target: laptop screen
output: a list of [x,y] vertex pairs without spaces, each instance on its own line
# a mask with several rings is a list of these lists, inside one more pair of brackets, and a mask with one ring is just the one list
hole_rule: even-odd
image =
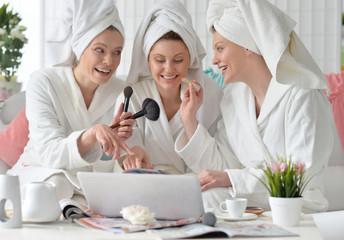
[[155,212],[155,219],[174,220],[183,219],[191,217],[198,217],[202,215],[204,211],[199,181],[196,176],[175,175],[153,174],[134,174],[112,173],[88,172],[79,172],[78,177],[90,209],[95,213],[101,214],[107,217],[121,217],[120,211],[125,207],[132,205],[141,205],[149,208],[150,212]]

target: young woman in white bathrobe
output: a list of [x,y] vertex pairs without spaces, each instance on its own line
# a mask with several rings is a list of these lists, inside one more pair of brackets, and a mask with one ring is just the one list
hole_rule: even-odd
[[[223,120],[219,122],[217,134],[213,138],[202,125],[197,123],[195,115],[201,97],[193,91],[186,91],[183,101],[188,101],[188,106],[184,108],[185,114],[180,114],[187,119],[194,119],[193,124],[186,125],[183,137],[176,143],[178,152],[187,161],[188,166],[203,165],[208,169],[198,175],[203,191],[208,189],[209,197],[213,199],[211,207],[215,207],[226,198],[235,197],[248,197],[248,205],[269,208],[268,192],[255,176],[260,177],[266,161],[271,161],[278,156],[292,156],[295,161],[300,160],[305,162],[310,175],[321,171],[310,183],[304,192],[304,211],[326,211],[329,202],[323,197],[323,171],[332,157],[340,157],[341,151],[330,105],[321,89],[327,88],[323,75],[293,30],[295,24],[293,20],[271,4],[264,0],[210,0],[207,15],[207,24],[213,35],[214,63],[222,72],[226,86],[221,104]],[[212,168],[215,162],[225,161],[229,164],[229,168],[218,171]]]
[[[141,157],[148,156],[152,165],[156,169],[175,174],[183,174],[191,172],[199,173],[206,168],[199,166],[188,166],[183,159],[175,150],[175,142],[183,128],[179,110],[183,108],[182,99],[184,90],[188,88],[187,84],[182,83],[182,78],[186,77],[191,80],[197,80],[202,89],[196,94],[203,97],[203,104],[196,116],[198,120],[211,135],[215,133],[218,120],[221,119],[219,105],[222,94],[222,89],[202,72],[202,60],[205,55],[205,51],[192,26],[191,17],[181,3],[174,1],[162,1],[155,5],[145,17],[137,32],[134,43],[131,67],[126,81],[132,85],[133,94],[130,100],[129,111],[135,113],[141,110],[142,103],[145,98],[152,98],[157,102],[160,108],[160,118],[156,121],[151,121],[145,118],[137,119],[133,129],[133,135],[126,143]],[[122,163],[124,168],[142,167],[141,163],[126,160]],[[222,163],[217,162],[212,169],[221,169],[225,167]],[[118,103],[123,102],[123,96],[119,96]],[[202,102],[202,98],[200,98],[199,106]],[[200,146],[193,150],[198,151]]]
[[[22,187],[26,183],[37,181],[50,181],[56,184],[59,199],[72,197],[74,193],[80,193],[80,187],[76,174],[80,171],[93,171],[95,167],[101,164],[100,159],[104,150],[107,155],[119,156],[120,148],[128,149],[122,140],[131,136],[134,120],[123,120],[121,122],[122,127],[113,130],[109,126],[112,121],[119,121],[121,111],[114,117],[116,99],[124,87],[124,83],[113,76],[120,62],[124,39],[123,28],[116,9],[112,0],[98,2],[90,0],[82,1],[70,1],[65,13],[73,16],[66,16],[64,25],[68,42],[71,41],[72,48],[71,57],[60,66],[40,70],[32,74],[28,83],[26,93],[26,113],[29,123],[29,142],[18,162],[8,173],[19,175]],[[122,119],[126,118],[131,115],[127,113],[122,115]],[[97,12],[90,12],[86,9],[97,9]],[[87,24],[82,24],[87,20]]]

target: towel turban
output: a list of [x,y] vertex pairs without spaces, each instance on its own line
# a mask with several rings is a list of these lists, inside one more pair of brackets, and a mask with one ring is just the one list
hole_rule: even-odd
[[[290,17],[266,0],[210,0],[207,15],[207,26],[210,31],[212,27],[222,36],[231,41],[260,55],[262,55],[271,73],[277,81],[283,84],[293,85],[294,84],[304,88],[319,89],[327,88],[326,81],[321,71],[316,63],[296,34],[293,29],[296,24]],[[293,37],[291,52],[288,49],[291,33]]]
[[[202,73],[202,61],[206,54],[198,36],[193,28],[191,17],[183,5],[178,0],[163,0],[152,7],[143,20],[137,31],[134,42],[132,60],[130,70],[126,81],[132,84],[137,82],[140,77],[147,77],[152,76],[147,62],[150,50],[155,43],[165,34],[171,31],[175,32],[181,37],[188,49],[190,56],[190,62],[189,73],[193,72],[194,73]],[[191,74],[191,79],[197,79],[196,74]]]
[[67,0],[64,2],[65,8],[62,14],[62,19],[57,26],[55,34],[48,37],[48,41],[58,43],[62,46],[62,53],[58,53],[60,56],[68,59],[57,59],[56,63],[60,65],[68,65],[73,63],[75,59],[79,60],[84,50],[96,36],[102,32],[110,26],[115,27],[121,34],[124,40],[124,29],[118,14],[118,12],[113,0],[103,0],[99,1],[91,0]]

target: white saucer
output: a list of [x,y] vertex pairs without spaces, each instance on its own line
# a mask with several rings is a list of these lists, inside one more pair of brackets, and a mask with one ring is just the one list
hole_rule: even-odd
[[216,217],[219,219],[227,220],[228,221],[240,221],[256,219],[258,216],[256,214],[248,213],[244,213],[243,216],[239,217],[232,217],[225,213],[219,213],[221,214],[216,214]]

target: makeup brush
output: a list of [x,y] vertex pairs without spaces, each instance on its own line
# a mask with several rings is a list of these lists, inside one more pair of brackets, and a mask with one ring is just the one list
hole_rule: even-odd
[[207,212],[203,214],[201,218],[201,222],[204,224],[211,226],[214,226],[215,225],[217,220],[215,215],[211,212]]
[[159,106],[158,105],[153,99],[147,98],[143,101],[142,108],[142,110],[138,112],[133,115],[133,119],[135,119],[144,116],[150,120],[155,121],[159,118],[160,110]]
[[[147,98],[143,101],[142,106],[142,110],[136,113],[127,119],[136,119],[143,116],[150,120],[155,121],[159,118],[160,113],[160,109],[158,104],[154,100],[150,98]],[[115,128],[119,126],[120,126],[119,122],[116,123],[110,126],[110,128],[114,129]]]
[[123,112],[127,112],[128,111],[129,103],[130,98],[133,92],[133,89],[129,86],[128,86],[124,89],[123,93],[124,93],[125,100],[124,98],[124,105]]

